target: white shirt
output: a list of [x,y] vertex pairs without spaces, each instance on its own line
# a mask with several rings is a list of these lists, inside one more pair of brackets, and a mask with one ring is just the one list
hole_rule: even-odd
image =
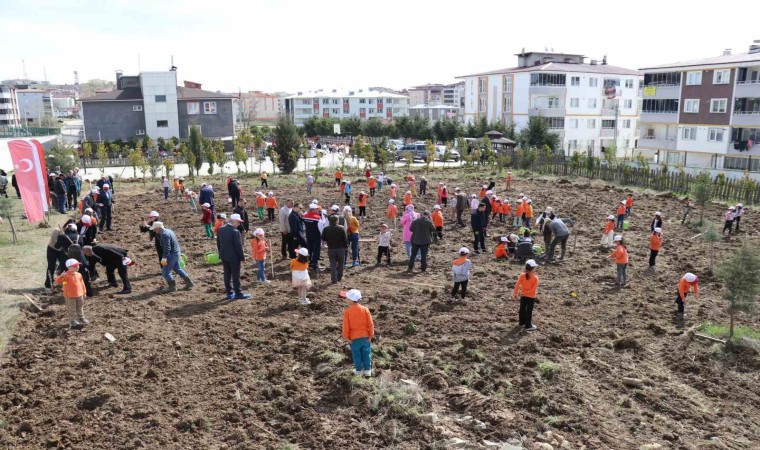
[[165,178],[162,183],[164,188],[170,187],[170,183],[168,179]]
[[380,174],[382,175],[378,175],[377,180],[378,183],[383,183],[384,181],[384,175]]
[[308,175],[310,176],[307,176],[307,184],[313,184],[314,182],[314,177],[312,175]]
[[390,245],[391,237],[393,232],[389,230],[389,231],[379,233],[378,240],[378,246],[383,247],[389,247]]
[[477,209],[480,202],[478,199],[472,199],[470,204],[472,210],[476,210]]

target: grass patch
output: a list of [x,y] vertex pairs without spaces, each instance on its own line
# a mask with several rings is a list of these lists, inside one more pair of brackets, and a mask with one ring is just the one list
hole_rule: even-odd
[[559,371],[559,366],[554,363],[550,361],[545,361],[540,363],[538,367],[541,377],[545,379],[550,380],[554,378]]
[[[703,322],[696,330],[716,338],[726,339],[729,334],[729,325],[720,325]],[[760,340],[760,330],[758,330],[748,326],[734,326],[734,332],[733,341],[737,342],[742,338],[748,338],[756,340]]]
[[375,391],[372,394],[370,404],[373,410],[378,411],[386,407],[394,416],[401,417],[411,418],[423,413],[426,407],[423,395],[423,390],[419,385],[406,383],[392,380],[387,376],[382,375],[377,378]]

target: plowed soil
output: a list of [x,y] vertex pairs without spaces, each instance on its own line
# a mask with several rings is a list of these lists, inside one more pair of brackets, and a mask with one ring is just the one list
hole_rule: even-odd
[[[37,297],[45,306],[43,313],[26,312],[0,366],[0,448],[157,449],[282,449],[437,448],[462,440],[462,446],[482,447],[484,441],[520,443],[527,448],[600,449],[635,449],[646,443],[678,448],[760,448],[760,361],[754,352],[725,353],[719,344],[688,338],[687,330],[704,321],[728,323],[718,281],[708,272],[709,246],[682,224],[683,202],[669,194],[637,193],[630,228],[625,234],[631,257],[628,287],[614,288],[615,265],[599,247],[603,220],[624,197],[626,189],[564,180],[519,180],[510,193],[497,185],[497,195],[513,198],[521,191],[533,198],[537,213],[550,204],[560,216],[576,219],[565,263],[540,266],[540,301],[533,315],[538,332],[521,334],[511,292],[522,265],[493,260],[490,237],[487,255],[475,256],[468,300],[449,304],[450,263],[460,245],[472,246],[469,228],[458,229],[447,219],[444,243],[431,246],[428,272],[407,276],[400,229],[394,236],[393,266],[374,268],[375,243],[362,242],[360,268],[347,268],[342,285],[329,285],[329,273],[313,274],[312,306],[298,306],[286,260],[280,260],[277,224],[260,224],[251,208],[252,227],[263,226],[274,245],[276,281],[269,285],[255,284],[254,262],[246,261],[242,283],[253,296],[252,300],[224,301],[221,267],[204,264],[203,254],[214,249],[213,241],[204,239],[198,215],[181,202],[166,202],[151,189],[118,197],[114,231],[100,236],[102,241],[127,247],[138,265],[132,274],[133,294],[121,298],[98,280],[98,295],[87,301],[86,312],[92,323],[83,331],[69,331],[61,297]],[[341,336],[342,302],[337,293],[343,287],[360,288],[374,317],[377,333],[373,346],[375,375],[371,380],[352,378],[350,355]],[[176,231],[197,286],[193,291],[159,295],[163,283],[152,244],[137,229],[146,212],[157,209],[166,225]],[[689,270],[700,275],[701,299],[688,298],[686,318],[676,321],[674,300],[678,278]],[[647,273],[649,222],[655,210],[663,211],[665,240],[655,273]],[[323,183],[309,196],[302,187],[274,188],[280,202],[289,197],[307,203],[313,197],[328,205],[340,200],[336,189]],[[385,218],[386,190],[370,200],[361,235],[371,239]],[[718,262],[739,242],[735,239],[716,244]],[[418,208],[433,208],[435,193],[417,199]],[[491,225],[491,239],[511,229],[503,225]],[[459,183],[467,192],[477,192],[480,181]],[[721,207],[714,204],[706,216],[720,221]],[[750,211],[742,222],[750,229],[756,216]],[[640,386],[624,386],[623,377],[636,378]],[[758,320],[741,316],[742,323],[760,327]],[[432,192],[440,178],[431,175]],[[111,333],[117,341],[106,341],[104,333]]]

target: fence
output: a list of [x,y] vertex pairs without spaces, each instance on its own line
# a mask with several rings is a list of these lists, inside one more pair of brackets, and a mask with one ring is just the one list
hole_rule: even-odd
[[[586,166],[576,167],[567,162],[536,162],[535,167],[536,171],[557,176],[578,176],[635,186],[656,190],[688,194],[696,180],[696,176],[682,172],[669,172],[665,173],[658,169],[649,169],[633,167],[625,165],[608,166],[604,165],[596,165],[592,168]],[[746,204],[760,204],[760,184],[753,181],[747,182],[743,179],[728,179],[719,176],[712,179],[713,195],[714,199],[725,201],[741,201]]]
[[0,138],[19,138],[43,136],[51,136],[60,134],[60,128],[30,127],[0,126]]

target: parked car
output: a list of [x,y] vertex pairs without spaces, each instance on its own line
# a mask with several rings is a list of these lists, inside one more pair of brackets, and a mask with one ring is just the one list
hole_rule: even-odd
[[396,159],[400,160],[404,158],[404,153],[408,152],[412,154],[412,159],[425,161],[427,158],[427,150],[424,142],[414,142],[416,143],[403,145],[401,148],[397,148],[396,153]]
[[390,150],[392,144],[396,150],[400,149],[404,145],[404,141],[400,139],[391,139],[387,141],[387,145]]
[[[446,145],[436,145],[436,156],[439,161],[444,161],[444,157],[446,150]],[[454,162],[458,162],[460,158],[460,155],[458,151],[453,148],[449,150],[449,159],[453,160]]]

